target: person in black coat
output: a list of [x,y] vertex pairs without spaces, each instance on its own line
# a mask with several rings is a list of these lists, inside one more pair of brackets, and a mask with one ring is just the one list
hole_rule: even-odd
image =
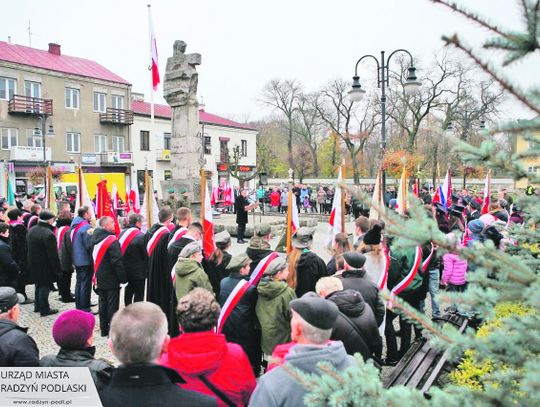
[[259,264],[262,259],[263,259],[273,252],[270,245],[271,235],[271,225],[264,223],[254,226],[254,236],[250,239],[248,247],[246,253],[252,261],[250,267],[250,275]]
[[382,339],[380,335],[375,317],[371,309],[365,302],[361,294],[354,290],[343,290],[342,281],[334,277],[326,277],[318,281],[316,289],[318,294],[322,297],[333,302],[337,305],[340,312],[334,326],[331,339],[342,341],[348,354],[352,355],[358,352],[363,355],[364,361],[374,357],[380,358],[382,351]]
[[[71,234],[70,232],[73,216],[69,209],[64,209],[59,212],[56,224],[56,234],[59,251],[59,256],[62,273],[58,282],[58,286],[60,297],[62,302],[67,303],[75,302],[75,298],[71,291],[72,274],[74,270],[73,267],[72,255]],[[58,239],[62,239],[59,243]]]
[[20,308],[19,303],[24,302],[24,297],[16,292],[13,287],[0,287],[0,367],[32,367],[39,366],[39,351],[35,342],[27,333],[27,328],[23,328],[18,325],[18,321],[20,313]]
[[12,255],[12,250],[10,246],[10,226],[4,223],[0,223],[0,286],[18,288],[18,284],[17,284],[20,273],[19,267]]
[[293,249],[289,256],[289,274],[287,280],[288,284],[295,289],[298,298],[310,291],[315,291],[315,285],[320,278],[327,276],[327,271],[325,262],[316,254],[309,250],[313,242],[314,229],[305,227],[301,227],[295,234],[292,239],[292,243]]
[[237,242],[241,244],[247,243],[245,242],[244,237],[246,226],[248,222],[248,212],[252,209],[258,206],[258,202],[250,204],[248,198],[247,200],[248,193],[247,189],[242,189],[241,194],[236,198],[235,203],[236,212],[237,234]]
[[129,217],[129,224],[125,230],[121,232],[119,238],[121,241],[126,233],[133,233],[135,237],[129,242],[124,250],[123,257],[123,262],[127,277],[128,284],[125,288],[124,297],[124,302],[126,306],[133,302],[144,301],[144,295],[145,283],[148,276],[147,264],[148,258],[146,247],[144,243],[144,235],[140,230],[142,226],[143,218],[141,214],[132,213]]
[[214,238],[216,246],[216,249],[214,253],[208,263],[208,267],[212,267],[215,269],[215,273],[218,277],[220,281],[229,276],[230,271],[227,267],[232,259],[232,255],[228,251],[231,246],[231,236],[228,231],[225,231],[215,234]]
[[27,257],[27,230],[23,222],[22,211],[19,209],[10,209],[7,214],[9,219],[10,231],[10,241],[13,257],[19,268],[19,273],[17,277],[16,290],[25,297],[25,302],[28,302],[25,287],[28,280]]
[[173,270],[172,269],[178,260],[179,255],[183,248],[188,244],[194,241],[202,241],[202,232],[203,234],[202,225],[198,222],[194,222],[189,226],[185,235],[179,239],[173,242],[169,242],[167,250],[168,252],[168,258],[169,270]]
[[[259,376],[262,357],[262,352],[260,344],[261,337],[261,331],[255,310],[258,296],[256,286],[250,286],[238,303],[234,308],[223,326],[222,331],[225,335],[228,342],[240,344],[247,355],[255,375]],[[249,280],[250,266],[251,261],[246,254],[241,254],[232,258],[227,268],[230,272],[230,275],[222,280],[220,286],[220,293],[218,299],[220,305],[222,308],[229,296],[236,286],[242,280]]]
[[51,309],[49,305],[48,299],[52,283],[57,280],[61,271],[61,267],[57,247],[57,243],[53,224],[56,216],[48,210],[45,210],[40,213],[38,222],[36,226],[32,227],[28,233],[28,265],[31,277],[35,284],[35,303],[34,311],[39,313],[43,316],[57,313],[58,309]]
[[385,310],[385,306],[383,301],[380,297],[378,287],[366,277],[366,273],[363,267],[366,259],[363,254],[356,252],[347,252],[343,254],[344,262],[344,272],[334,275],[342,281],[343,287],[345,289],[351,289],[359,292],[362,296],[364,300],[371,308],[374,314],[378,326],[380,326],[384,320]]
[[[122,309],[115,314],[111,323],[110,348],[122,365],[113,370],[111,381],[108,386],[99,391],[99,396],[104,407],[116,407],[120,405],[134,407],[148,407],[179,406],[208,407],[217,405],[216,399],[207,395],[183,389],[177,385],[185,382],[176,371],[161,366],[157,364],[163,352],[167,349],[169,340],[167,333],[167,318],[158,305],[148,302],[136,302]],[[140,341],[140,337],[144,337],[148,340]]]
[[[99,315],[101,335],[108,336],[110,323],[112,317],[119,307],[120,284],[125,283],[127,280],[119,242],[115,238],[108,240],[112,242],[107,247],[103,249],[104,254],[100,262],[100,249],[97,250],[97,255],[94,256],[94,265],[96,286],[99,297]],[[95,229],[91,237],[92,251],[95,252],[96,246],[100,244],[107,245],[106,239],[110,236],[114,237],[115,229],[114,221],[111,217],[105,216],[99,219],[99,227]]]

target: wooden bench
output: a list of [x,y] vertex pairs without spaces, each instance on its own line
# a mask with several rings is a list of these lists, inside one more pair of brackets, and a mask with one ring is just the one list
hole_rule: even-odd
[[[429,390],[439,377],[443,370],[448,358],[448,351],[442,352],[433,348],[427,338],[423,337],[414,342],[396,366],[388,378],[383,383],[385,388],[400,385],[421,389],[425,396],[429,398]],[[458,329],[460,333],[464,332],[469,322],[469,319],[457,313],[447,313],[439,318],[433,320],[455,325]]]

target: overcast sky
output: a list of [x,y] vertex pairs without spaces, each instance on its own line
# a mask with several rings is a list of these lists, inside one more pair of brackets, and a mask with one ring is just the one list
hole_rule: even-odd
[[[255,0],[153,0],[151,4],[159,55],[160,72],[163,80],[167,57],[171,56],[174,39],[187,41],[188,51],[202,53],[202,64],[199,68],[199,96],[203,96],[207,111],[239,120],[255,120],[267,112],[257,99],[264,84],[272,78],[298,78],[311,90],[333,78],[351,78],[357,58],[367,53],[378,55],[381,50],[391,51],[397,48],[405,48],[424,61],[443,48],[441,35],[457,32],[475,46],[486,37],[486,31],[474,26],[463,18],[427,0],[358,0],[354,1],[288,0],[259,1]],[[147,0],[95,0],[86,2],[61,0],[19,0],[3,2],[0,40],[29,45],[27,26],[31,21],[32,47],[46,49],[49,42],[60,42],[63,54],[95,60],[132,83],[134,92],[143,92],[149,100],[150,77],[147,68],[149,64]],[[521,16],[514,0],[462,0],[461,3],[490,16],[490,20],[507,27],[521,28]],[[536,55],[507,72],[521,84],[539,83],[540,58]],[[365,77],[374,72],[374,67],[367,64],[362,69]],[[156,102],[164,103],[161,86],[155,97]]]

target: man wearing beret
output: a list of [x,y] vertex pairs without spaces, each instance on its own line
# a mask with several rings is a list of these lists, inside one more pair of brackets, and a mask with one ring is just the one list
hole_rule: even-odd
[[27,335],[27,329],[21,327],[17,324],[20,314],[20,303],[24,302],[24,297],[20,294],[16,293],[15,289],[11,287],[0,287],[0,366],[5,367],[14,367],[39,366],[39,352],[36,343],[31,337]]
[[[233,342],[239,344],[244,350],[249,360],[255,375],[258,376],[262,357],[262,353],[260,343],[260,329],[255,310],[257,299],[257,290],[255,286],[250,286],[232,311],[225,323],[222,330],[226,337],[228,342]],[[227,267],[230,274],[221,281],[220,290],[218,299],[221,307],[225,304],[230,294],[241,280],[249,280],[250,266],[251,261],[247,254],[243,253],[232,258]]]
[[197,287],[203,288],[213,293],[213,289],[208,277],[201,264],[203,257],[201,244],[198,242],[191,242],[182,249],[174,269],[175,271],[175,279],[174,284],[177,301],[192,290]]
[[58,309],[51,309],[48,300],[51,284],[58,279],[61,269],[56,238],[54,231],[55,215],[51,212],[47,210],[43,210],[40,214],[38,224],[28,232],[28,265],[32,279],[35,283],[35,303],[34,312],[40,312],[41,317],[57,313]]
[[266,223],[262,223],[255,226],[254,229],[254,236],[250,239],[248,247],[246,253],[251,260],[250,272],[252,272],[258,265],[261,260],[267,256],[272,253],[271,247],[269,242],[271,239],[271,226]]
[[[291,301],[290,306],[292,311],[291,326],[291,332],[292,340],[298,344],[293,346],[285,358],[285,362],[306,373],[324,374],[318,369],[317,364],[323,361],[332,365],[338,372],[356,365],[354,358],[346,353],[342,342],[329,342],[333,327],[338,315],[338,307],[333,303],[318,296],[313,291],[305,294],[302,298]],[[250,400],[250,406],[269,406],[295,407],[305,405],[303,400],[307,390],[292,376],[283,367],[279,366],[262,376]]]

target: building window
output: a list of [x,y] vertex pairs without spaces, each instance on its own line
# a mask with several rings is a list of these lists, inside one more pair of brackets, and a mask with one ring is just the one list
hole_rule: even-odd
[[207,155],[211,155],[211,137],[209,136],[204,136],[204,154]]
[[104,93],[94,92],[93,99],[93,108],[94,112],[103,113],[105,113],[106,109],[106,94]]
[[150,137],[150,133],[151,132],[142,130],[141,132],[140,130],[140,150],[143,151],[149,151],[150,149],[150,145],[149,141]]
[[529,166],[528,168],[528,172],[531,173],[538,173],[538,171],[539,167],[537,166]]
[[102,153],[107,151],[107,136],[105,135],[95,135],[95,152],[98,153]]
[[228,160],[228,140],[222,139],[220,139],[220,162],[227,162]]
[[12,99],[14,94],[15,94],[16,85],[16,81],[15,79],[0,77],[0,99],[7,100],[8,100]]
[[40,131],[36,134],[34,129],[27,129],[27,145],[31,147],[36,147],[41,148],[43,145],[43,140],[41,135],[41,131]]
[[112,108],[117,109],[123,109],[124,107],[124,97],[122,96],[116,95],[112,95]]
[[164,180],[168,180],[172,179],[172,170],[164,170]]
[[247,157],[247,140],[241,140],[241,156],[243,157]]
[[18,129],[16,128],[2,128],[0,129],[1,133],[1,138],[0,142],[1,146],[1,149],[6,150],[10,149],[10,148],[18,145]]
[[113,142],[112,149],[115,152],[124,152],[125,140],[126,139],[122,136],[113,136],[112,141]]
[[65,88],[65,107],[69,109],[79,109],[79,91],[78,89],[70,88]]
[[80,133],[77,133],[69,132],[67,133],[66,134],[66,151],[70,153],[80,153]]
[[169,133],[165,132],[163,138],[164,136],[164,143],[163,148],[166,150],[170,150],[171,148],[171,133]]
[[37,82],[27,81],[25,81],[25,97],[41,98],[41,83]]

